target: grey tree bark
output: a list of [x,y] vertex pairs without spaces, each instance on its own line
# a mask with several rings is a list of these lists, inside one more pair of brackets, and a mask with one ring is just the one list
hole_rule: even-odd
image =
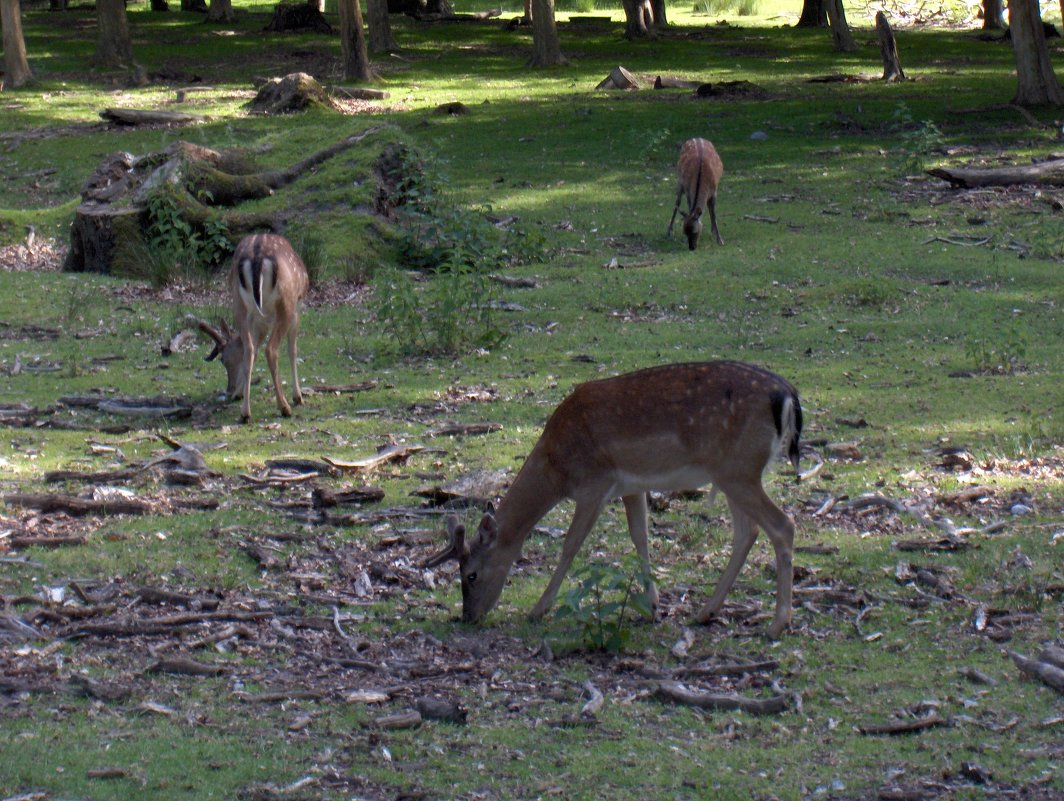
[[1040,14],[1038,0],[1010,0],[1009,5],[1010,28],[1018,81],[1017,92],[1012,102],[1021,106],[1064,105],[1064,91],[1054,74]]
[[629,39],[656,38],[656,31],[651,0],[622,0],[626,18],[626,25],[625,36]]
[[372,82],[376,77],[369,62],[363,17],[359,0],[339,0],[338,5],[342,60],[345,79],[360,82]]
[[0,24],[3,34],[2,38],[4,54],[4,75],[0,83],[13,87],[20,87],[32,79],[32,72],[28,62],[21,22],[20,0],[0,0]]
[[802,12],[796,26],[800,28],[811,27],[828,27],[828,21],[826,5],[826,0],[803,0]]
[[826,0],[827,13],[835,47],[838,51],[847,52],[856,52],[858,48],[846,19],[842,0]]
[[235,16],[231,0],[209,0],[209,4],[207,14],[207,20],[211,22],[229,22],[234,20]]
[[561,51],[555,18],[554,0],[532,0],[533,54],[529,64],[534,67],[547,67],[563,65],[568,63]]
[[985,30],[1001,30],[1005,28],[1004,9],[1003,0],[983,0],[983,23],[982,28]]
[[133,61],[132,49],[124,0],[97,0],[96,5],[97,27],[97,45],[93,63],[98,67],[107,68],[129,67]]
[[399,49],[391,28],[388,12],[387,0],[367,0],[367,11],[369,31],[369,50],[373,53],[391,53]]

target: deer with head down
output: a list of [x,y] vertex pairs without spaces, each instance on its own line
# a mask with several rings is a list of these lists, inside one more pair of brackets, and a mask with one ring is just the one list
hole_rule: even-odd
[[708,205],[712,231],[719,246],[724,244],[718,229],[715,210],[717,189],[723,173],[722,162],[712,143],[702,138],[691,138],[683,144],[677,166],[679,182],[675,206],[667,231],[667,237],[671,234],[682,196],[687,195],[687,212],[684,218],[683,228],[690,250],[696,249],[702,230],[702,216]]
[[216,328],[200,320],[198,326],[215,340],[215,347],[207,357],[208,361],[220,357],[228,376],[227,394],[230,399],[243,398],[241,422],[250,422],[250,385],[256,354],[265,341],[265,351],[279,410],[284,417],[291,416],[291,408],[281,388],[277,365],[277,357],[281,342],[286,337],[293,378],[293,403],[302,406],[303,400],[297,366],[297,344],[300,304],[308,289],[309,281],[305,265],[286,238],[275,234],[256,234],[243,238],[234,252],[228,282],[236,329],[232,331],[224,321]]
[[[574,515],[564,540],[559,563],[530,616],[541,618],[552,605],[568,569],[607,501],[620,496],[625,508],[630,536],[649,575],[647,491],[654,490],[690,490],[709,484],[725,495],[733,517],[734,536],[731,558],[712,596],[696,615],[697,622],[707,623],[721,608],[761,528],[774,546],[776,566],[776,611],[767,633],[777,639],[792,619],[793,522],[765,495],[761,476],[783,447],[797,470],[802,414],[797,391],[785,379],[760,368],[733,360],[660,366],[580,385],[557,407],[497,510],[483,515],[476,535],[467,542],[464,527],[451,518],[449,546],[423,564],[430,568],[453,558],[459,562],[464,622],[479,622],[497,603],[508,575],[535,523],[565,498],[575,501]],[[651,603],[657,606],[657,589],[648,586]]]

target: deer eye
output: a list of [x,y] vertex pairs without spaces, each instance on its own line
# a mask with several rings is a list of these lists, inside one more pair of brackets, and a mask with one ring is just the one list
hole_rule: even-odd
[[477,572],[473,572],[467,575],[466,580],[471,584],[475,582],[477,578]]

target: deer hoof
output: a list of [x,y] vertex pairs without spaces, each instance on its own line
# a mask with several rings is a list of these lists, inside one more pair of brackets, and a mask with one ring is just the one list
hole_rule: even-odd
[[251,421],[250,415],[241,415],[238,421],[242,424],[249,424]]

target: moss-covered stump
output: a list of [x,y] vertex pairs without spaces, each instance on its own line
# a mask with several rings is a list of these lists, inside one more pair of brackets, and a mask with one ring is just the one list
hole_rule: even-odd
[[318,81],[308,74],[300,72],[289,74],[280,78],[274,78],[261,85],[255,98],[247,104],[247,108],[253,113],[268,115],[286,114],[302,111],[314,106],[337,110],[336,105],[326,90]]

